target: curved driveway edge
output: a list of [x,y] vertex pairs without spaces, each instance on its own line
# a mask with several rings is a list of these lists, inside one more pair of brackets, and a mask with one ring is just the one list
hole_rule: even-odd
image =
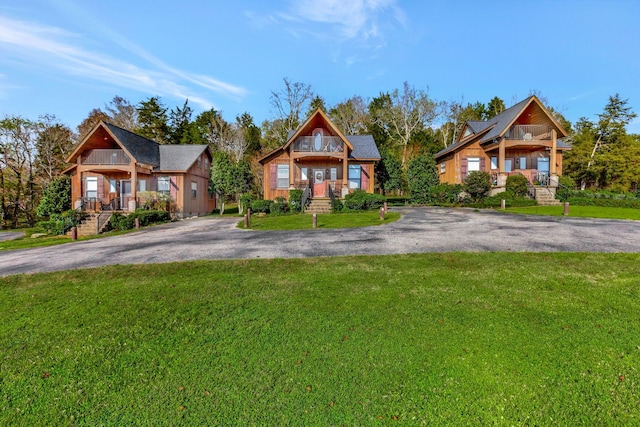
[[22,273],[44,272],[118,264],[141,264],[206,259],[289,258],[320,256],[392,254],[463,251],[600,252],[640,252],[640,221],[631,221],[515,215],[489,211],[428,207],[412,208],[393,208],[402,214],[402,218],[391,224],[350,229],[325,229],[282,231],[251,231],[234,228],[240,218],[203,217],[153,227],[128,234],[41,248],[0,252],[0,276]]

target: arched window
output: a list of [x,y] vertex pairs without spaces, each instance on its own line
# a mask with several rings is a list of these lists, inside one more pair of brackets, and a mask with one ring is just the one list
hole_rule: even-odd
[[318,131],[318,132],[315,133],[314,138],[314,147],[315,151],[321,151],[322,149],[322,133]]

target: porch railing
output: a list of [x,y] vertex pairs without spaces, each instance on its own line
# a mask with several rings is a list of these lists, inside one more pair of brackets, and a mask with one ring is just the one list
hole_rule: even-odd
[[[107,201],[105,201],[99,198],[91,198],[83,197],[79,199],[78,208],[81,211],[113,211],[122,210],[119,197],[115,197]],[[132,200],[134,199],[131,197],[125,197],[125,201]],[[124,206],[127,207],[126,203]]]
[[301,211],[304,212],[311,197],[311,189],[309,186],[305,186],[303,192],[301,202]]
[[336,199],[335,196],[334,192],[329,182],[327,182],[327,192],[328,192],[331,203],[332,211],[335,210]]
[[130,164],[130,159],[122,149],[91,149],[82,156],[82,164],[103,165],[121,165]]
[[535,124],[533,125],[513,125],[505,135],[505,138],[509,140],[551,140],[551,125]]
[[342,152],[344,149],[343,143],[339,137],[329,136],[318,137],[310,136],[300,136],[293,142],[293,151],[300,152]]

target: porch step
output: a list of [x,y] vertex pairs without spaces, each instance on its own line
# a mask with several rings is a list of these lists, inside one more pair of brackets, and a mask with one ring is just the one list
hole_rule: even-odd
[[546,187],[540,186],[535,186],[536,192],[536,200],[539,205],[546,206],[556,206],[561,205],[561,202],[555,198],[555,192]]
[[77,233],[78,237],[80,237],[96,235],[103,231],[105,227],[108,222],[108,219],[103,218],[102,224],[99,230],[98,224],[100,213],[93,213],[88,215],[85,219],[77,224]]
[[327,214],[332,213],[332,209],[331,200],[328,198],[312,198],[310,204],[305,210],[306,213]]

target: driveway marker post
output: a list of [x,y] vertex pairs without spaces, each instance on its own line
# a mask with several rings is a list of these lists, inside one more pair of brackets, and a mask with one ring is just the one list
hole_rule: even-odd
[[501,199],[501,208],[503,211],[506,207],[506,201],[505,199]]
[[565,202],[564,205],[564,210],[563,214],[564,216],[568,216],[569,214],[569,202]]
[[317,215],[318,214],[314,213],[313,212],[312,219],[313,228],[317,228]]
[[379,213],[380,211],[380,220],[383,221],[384,221],[385,215],[385,211],[384,207],[381,207]]

